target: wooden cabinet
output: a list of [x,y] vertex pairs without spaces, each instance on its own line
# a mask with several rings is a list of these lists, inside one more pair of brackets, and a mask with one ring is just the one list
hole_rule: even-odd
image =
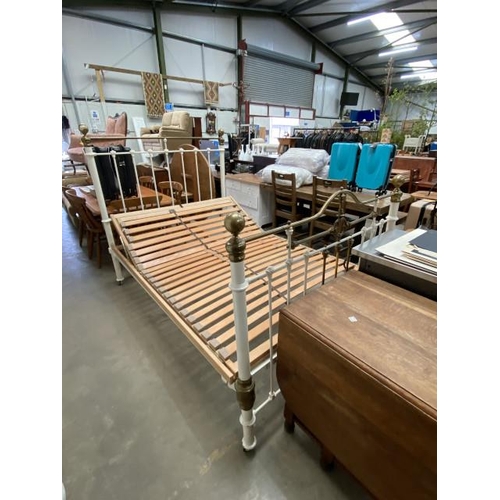
[[437,417],[436,356],[437,302],[358,271],[352,271],[289,305],[280,312],[277,363],[278,382],[285,400],[286,427],[290,431],[297,422],[321,443],[324,458],[333,457],[350,471],[376,498],[387,500],[436,499]]
[[397,155],[394,159],[392,167],[392,170],[403,170],[418,171],[418,176],[412,176],[412,181],[407,192],[412,192],[420,188],[418,183],[424,183],[433,182],[437,177],[437,159],[432,157],[428,157],[405,155]]

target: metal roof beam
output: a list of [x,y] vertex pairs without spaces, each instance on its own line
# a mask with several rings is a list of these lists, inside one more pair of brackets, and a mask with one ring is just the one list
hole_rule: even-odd
[[[393,72],[393,76],[397,76],[408,75],[412,74],[416,72],[417,73],[427,71],[437,71],[437,67],[431,67],[433,68],[426,67],[418,68],[418,70],[416,71],[410,70],[406,65],[404,68],[406,71]],[[382,73],[375,75],[371,75],[371,78],[378,80],[387,77],[387,73]]]
[[399,32],[406,29],[416,28],[420,30],[437,23],[437,17],[416,21],[395,27],[382,30],[374,30],[361,35],[353,36],[330,42],[327,44],[333,48],[338,46],[362,41]]
[[[334,12],[325,12],[305,13],[301,13],[295,14],[295,17],[310,17],[333,16],[345,16],[352,15],[352,11],[336,11]],[[417,13],[426,14],[437,13],[437,9],[415,9],[393,10],[391,8],[390,12],[398,14],[410,14]],[[373,15],[381,13],[381,8],[375,9],[367,9],[363,17],[373,14]],[[252,0],[255,3],[261,0]]]
[[287,0],[275,6],[276,11],[281,12],[287,12],[293,8],[301,2],[303,0]]
[[[437,59],[437,53],[427,55],[402,59],[398,59],[394,66],[395,67],[399,67],[397,66],[403,65],[414,62],[418,62],[426,60],[430,60]],[[386,67],[388,61],[380,61],[382,62],[370,64],[362,67],[364,71],[374,69],[382,67]]]
[[[347,57],[348,60],[354,63],[358,62],[363,59],[370,56],[377,54],[386,50],[394,49],[394,50],[406,48],[408,46],[417,45],[419,46],[437,43],[437,37],[433,38],[415,41],[411,43],[395,46],[392,43],[376,49],[359,53],[351,54]],[[398,59],[396,53],[394,59]]]
[[[375,14],[374,9],[370,8],[351,14],[352,15],[343,16],[334,20],[319,24],[315,26],[310,27],[310,30],[315,33],[322,30],[341,25],[345,24],[349,21],[359,19],[371,14]],[[396,0],[380,7],[380,9],[376,12],[391,12],[395,9],[408,6],[418,2],[414,0]]]
[[288,10],[287,15],[294,16],[298,13],[302,12],[302,11],[310,9],[327,2],[330,0],[309,0],[300,4],[289,11]]
[[262,0],[250,0],[246,2],[241,4],[241,6],[245,8],[246,7],[252,7],[258,4]]

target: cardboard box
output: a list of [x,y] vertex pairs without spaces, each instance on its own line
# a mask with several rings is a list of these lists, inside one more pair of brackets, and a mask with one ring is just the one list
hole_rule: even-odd
[[[405,230],[415,229],[421,226],[428,227],[432,212],[435,207],[435,201],[424,199],[415,201],[411,204],[408,213],[405,224]],[[437,210],[435,211],[433,223],[431,229],[437,229]]]

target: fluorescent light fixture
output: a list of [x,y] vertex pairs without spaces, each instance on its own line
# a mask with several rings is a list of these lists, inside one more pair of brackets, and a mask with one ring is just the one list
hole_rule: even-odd
[[352,20],[348,22],[347,23],[348,26],[351,25],[355,24],[369,20],[373,17],[373,15],[369,15],[371,16],[368,16]]
[[419,78],[423,80],[427,80],[436,79],[437,77],[437,71],[433,70],[426,70],[424,71],[416,71],[412,74],[401,75],[400,79],[408,79]]
[[434,68],[434,66],[430,60],[423,60],[421,61],[408,63],[408,67],[409,66],[415,69],[428,68]]
[[411,46],[413,47],[399,48],[388,51],[379,53],[379,57],[381,57],[395,54],[405,52],[417,50],[418,46]]

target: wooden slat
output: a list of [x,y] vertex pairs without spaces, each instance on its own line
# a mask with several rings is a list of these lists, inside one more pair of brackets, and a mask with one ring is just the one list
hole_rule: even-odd
[[[189,276],[193,276],[201,270],[205,273],[210,273],[211,269],[215,269],[222,265],[228,265],[217,260],[207,259],[206,253],[205,253],[187,261],[182,263],[174,262],[172,264],[169,268],[164,268],[162,272],[150,276],[150,281],[155,284],[156,287],[168,286],[171,281],[179,278],[180,276],[181,279],[187,275],[187,279],[190,279]],[[206,280],[206,274],[200,278]],[[195,282],[199,279],[199,277],[193,281]]]
[[[206,259],[205,263],[201,264],[195,275],[188,273],[184,273],[179,275],[165,283],[165,286],[158,287],[161,292],[167,290],[174,296],[175,300],[181,300],[185,295],[197,292],[198,290],[203,291],[207,283],[207,276],[210,276],[209,281],[214,282],[227,278],[229,283],[230,273],[230,269],[228,269],[228,264],[212,257],[211,259]],[[208,296],[210,294],[204,293]]]
[[[236,353],[236,342],[234,339],[234,334],[231,332],[227,332],[216,339],[212,339],[211,343],[212,345],[223,359],[227,359]],[[253,326],[249,328],[248,337],[250,341],[254,340],[263,334],[268,332],[269,328],[268,320],[268,310],[266,307],[266,312],[260,316],[256,315],[248,320],[250,326],[254,320],[257,323]],[[284,306],[285,302],[279,300],[273,301],[273,308],[272,323],[273,327],[276,327],[279,317],[279,310]],[[298,297],[302,296],[302,286],[295,286],[291,295],[291,301]],[[311,288],[317,287],[321,282],[321,278],[316,276],[316,279],[312,280],[309,284]],[[301,283],[295,279],[294,284],[296,285]],[[278,310],[275,310],[275,304],[278,304]]]
[[[246,237],[263,232],[231,197],[179,206],[152,209],[145,213],[114,214],[111,218],[123,244],[124,252],[114,249],[133,271],[131,273],[156,301],[182,324],[182,329],[212,364],[220,363],[216,370],[232,381],[237,377],[236,353],[232,293],[229,287],[231,272],[226,244],[231,236],[224,226],[224,219],[228,213],[239,212],[245,219],[245,227],[240,236]],[[249,329],[249,340],[252,367],[264,358],[269,350],[269,318],[267,274],[262,279],[251,281],[246,292]],[[260,239],[248,242],[246,248],[245,271],[247,278],[262,274],[271,266],[281,265],[288,257],[286,239],[276,235],[267,235]],[[276,346],[279,312],[286,302],[288,271],[284,268],[272,273],[272,318],[273,346]],[[307,284],[308,290],[321,285],[323,270],[323,255],[317,254],[309,258]],[[305,260],[293,264],[290,275],[292,300],[303,295]],[[334,272],[334,256],[327,256],[326,280],[332,279]],[[308,248],[300,246],[292,250],[291,258],[301,256]]]
[[[180,312],[187,316],[196,317],[197,321],[202,322],[207,326],[212,321],[217,320],[217,316],[213,311],[221,311],[223,315],[227,307],[233,312],[233,307],[232,293],[230,294],[225,294],[221,295],[215,300],[209,304],[206,304],[198,302],[194,302]],[[267,289],[263,290],[262,283],[258,282],[252,282],[247,289],[247,297],[253,297],[256,293],[258,294],[267,293]]]

